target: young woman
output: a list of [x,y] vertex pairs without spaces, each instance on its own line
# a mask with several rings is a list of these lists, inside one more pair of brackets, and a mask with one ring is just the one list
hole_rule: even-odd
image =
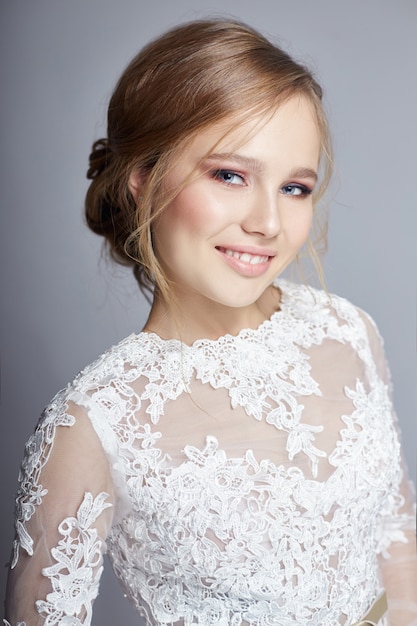
[[107,138],[96,142],[91,155],[86,210],[89,227],[104,236],[115,260],[132,265],[140,286],[152,294],[152,308],[144,329],[110,349],[53,399],[28,443],[17,496],[16,533],[6,601],[6,625],[89,625],[102,569],[102,554],[107,550],[116,573],[141,616],[148,625],[317,626],[372,624],[403,626],[417,624],[416,581],[417,571],[410,490],[404,474],[381,341],[371,319],[344,299],[277,278],[305,246],[317,261],[312,235],[319,224],[317,205],[330,176],[331,154],[320,88],[309,72],[251,28],[235,22],[202,21],[181,26],[148,45],[124,71],[109,105]]

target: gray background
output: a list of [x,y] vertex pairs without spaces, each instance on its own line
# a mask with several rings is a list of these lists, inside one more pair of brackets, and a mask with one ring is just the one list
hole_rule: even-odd
[[[120,72],[137,50],[152,37],[179,22],[200,17],[226,14],[243,19],[279,41],[288,51],[314,69],[326,90],[326,100],[336,148],[336,177],[330,193],[330,249],[325,264],[329,289],[347,297],[373,314],[386,341],[406,455],[412,476],[415,472],[416,421],[415,368],[417,186],[416,173],[416,113],[417,3],[413,0],[370,0],[342,2],[334,0],[237,0],[205,2],[200,0],[2,0],[0,7],[1,28],[0,39],[2,124],[1,141],[1,313],[2,317],[1,546],[1,563],[7,562],[12,534],[12,511],[17,472],[24,445],[44,404],[82,368],[110,345],[142,326],[148,309],[128,271],[110,266],[101,256],[101,242],[83,226],[82,212],[87,158],[92,141],[102,135],[108,98]],[[94,616],[94,624],[141,624],[107,570]]]

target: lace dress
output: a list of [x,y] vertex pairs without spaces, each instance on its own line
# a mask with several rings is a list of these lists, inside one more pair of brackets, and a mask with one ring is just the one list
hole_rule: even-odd
[[7,617],[11,624],[89,626],[106,548],[116,574],[147,625],[204,626],[348,626],[361,618],[384,587],[397,557],[405,568],[410,548],[406,536],[412,526],[411,507],[401,465],[400,450],[389,392],[389,383],[380,340],[371,320],[344,299],[280,280],[281,309],[259,327],[215,340],[198,340],[191,346],[146,333],[129,336],[78,375],[49,405],[27,447],[21,471],[16,513],[16,538],[10,576]]

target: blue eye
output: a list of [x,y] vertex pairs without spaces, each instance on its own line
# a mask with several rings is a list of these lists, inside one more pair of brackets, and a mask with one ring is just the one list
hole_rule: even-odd
[[292,196],[301,197],[305,197],[311,194],[312,190],[304,185],[296,184],[290,184],[284,185],[281,189],[281,193]]
[[244,185],[244,178],[240,175],[235,172],[228,170],[219,169],[212,172],[211,174],[213,177],[215,179],[225,183],[228,185]]

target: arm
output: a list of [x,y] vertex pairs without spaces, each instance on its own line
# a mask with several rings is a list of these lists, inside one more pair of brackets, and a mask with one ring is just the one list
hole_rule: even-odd
[[401,490],[400,499],[401,505],[394,515],[388,515],[385,521],[382,538],[382,553],[379,558],[380,568],[382,580],[387,593],[388,601],[389,623],[394,626],[417,626],[417,563],[415,521],[413,510],[413,490],[411,484],[406,479],[405,472]]
[[13,626],[23,623],[29,626],[54,625],[68,621],[72,626],[91,624],[92,602],[97,594],[102,568],[102,556],[105,550],[105,540],[112,521],[114,497],[111,477],[106,456],[84,410],[70,403],[68,407],[58,398],[44,416],[35,433],[28,442],[20,476],[20,487],[16,501],[16,538],[6,594],[6,620]]
[[[406,466],[403,461],[402,468],[402,482],[386,504],[380,530],[379,554],[379,563],[382,581],[387,593],[389,620],[389,624],[393,626],[417,626],[417,562],[416,539],[415,496],[413,486],[408,479]],[[368,328],[372,351],[379,376],[389,387],[392,395],[390,372],[383,349],[383,343],[372,321],[366,317],[365,322]],[[394,409],[392,413],[396,428],[399,429]],[[399,459],[393,454],[392,463],[398,463]]]

